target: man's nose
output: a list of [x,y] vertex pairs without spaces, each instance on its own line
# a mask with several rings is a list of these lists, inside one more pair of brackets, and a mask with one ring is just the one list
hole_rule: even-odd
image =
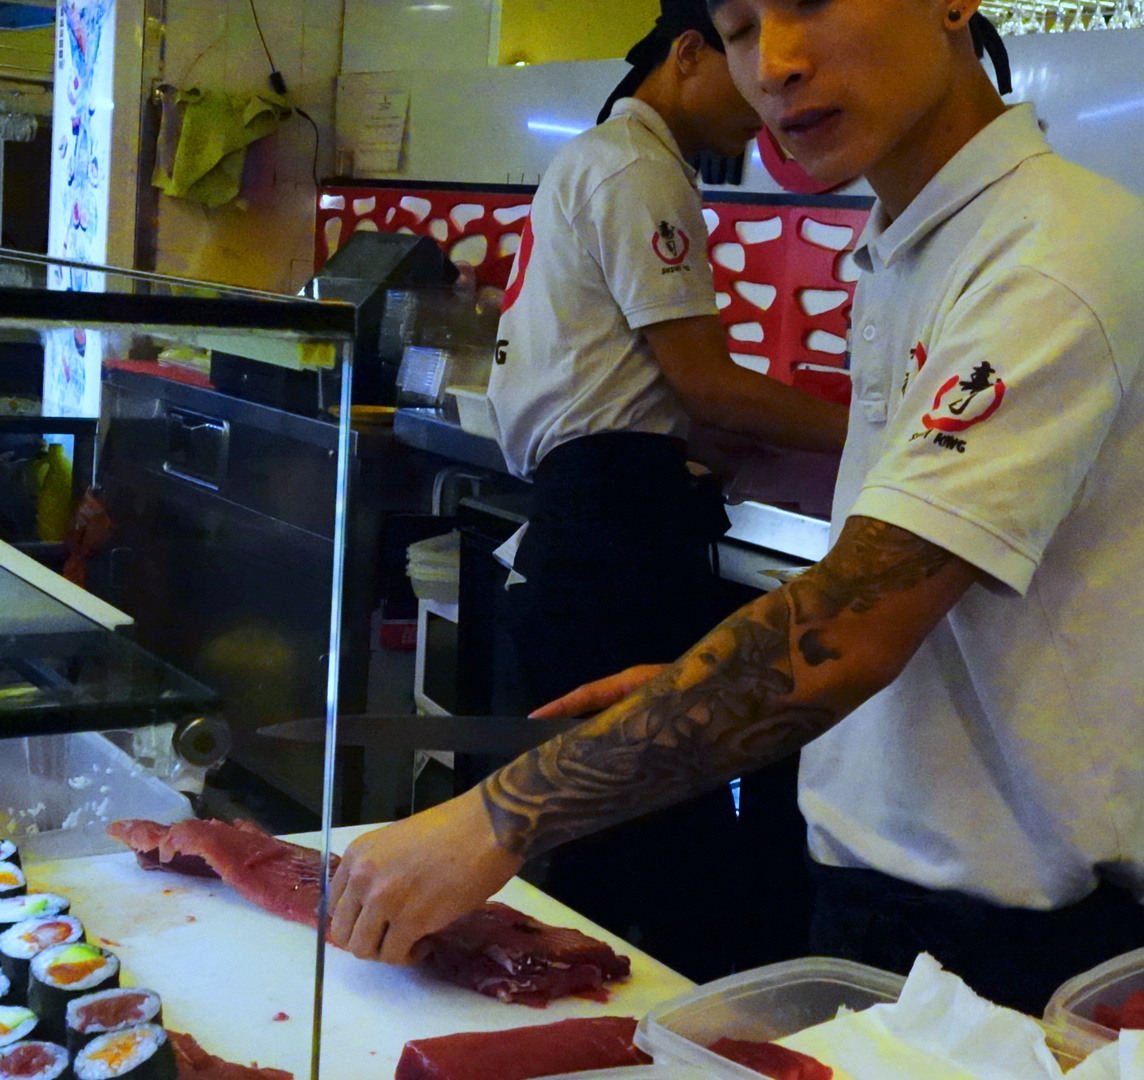
[[774,93],[787,89],[806,79],[810,72],[810,63],[803,32],[790,21],[773,15],[760,25],[757,76],[761,87],[765,92]]

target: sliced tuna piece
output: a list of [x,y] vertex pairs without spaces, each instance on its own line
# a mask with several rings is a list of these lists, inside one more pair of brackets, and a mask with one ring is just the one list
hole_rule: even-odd
[[553,1024],[531,1026],[491,1032],[473,1032],[415,1040],[406,1043],[396,1069],[395,1080],[525,1080],[562,1073],[649,1063],[651,1059],[636,1047],[632,1042],[637,1022],[633,1017],[570,1018]]
[[445,978],[454,983],[504,1001],[543,1007],[549,1001],[572,994],[606,1002],[609,993],[605,985],[630,975],[630,958],[616,954],[609,945],[571,928],[552,927],[499,902],[489,902],[427,938],[432,947],[426,961]]

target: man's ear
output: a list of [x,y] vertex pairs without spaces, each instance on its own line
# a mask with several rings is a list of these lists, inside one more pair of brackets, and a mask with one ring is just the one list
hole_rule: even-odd
[[672,47],[673,60],[681,74],[687,75],[692,73],[698,64],[700,55],[703,50],[709,47],[703,36],[698,30],[688,29],[676,38]]

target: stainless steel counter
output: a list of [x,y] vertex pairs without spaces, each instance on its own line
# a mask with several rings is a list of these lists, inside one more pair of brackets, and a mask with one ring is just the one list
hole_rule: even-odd
[[428,408],[401,408],[396,412],[394,420],[394,435],[399,441],[416,448],[437,454],[448,459],[508,475],[509,470],[499,446],[494,440],[470,434],[464,431],[457,422],[447,419],[439,410]]

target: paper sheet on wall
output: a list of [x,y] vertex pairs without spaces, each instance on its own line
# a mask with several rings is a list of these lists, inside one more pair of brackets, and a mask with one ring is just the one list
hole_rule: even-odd
[[338,81],[337,128],[339,144],[352,150],[354,176],[366,177],[400,171],[401,153],[408,115],[409,92],[378,87],[376,77],[347,75]]

